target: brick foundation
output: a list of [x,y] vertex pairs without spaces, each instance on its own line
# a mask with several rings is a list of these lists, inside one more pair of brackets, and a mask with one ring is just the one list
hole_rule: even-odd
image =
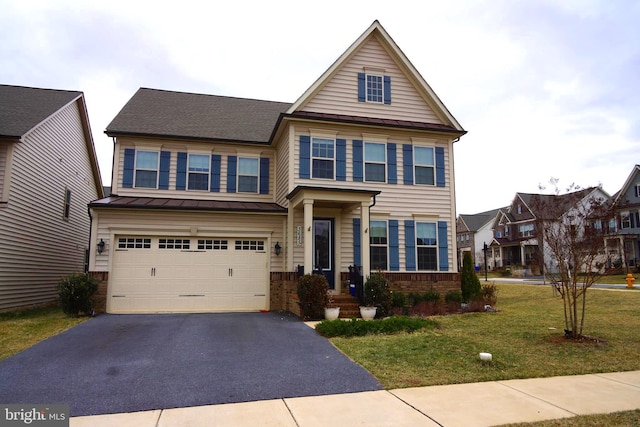
[[107,286],[108,284],[108,272],[95,271],[88,273],[91,278],[95,278],[99,282],[99,286],[97,292],[92,296],[93,306],[94,312],[97,314],[106,312]]
[[298,280],[296,272],[270,272],[270,310],[281,310],[288,311],[297,315],[300,316],[300,310],[297,297],[297,286]]

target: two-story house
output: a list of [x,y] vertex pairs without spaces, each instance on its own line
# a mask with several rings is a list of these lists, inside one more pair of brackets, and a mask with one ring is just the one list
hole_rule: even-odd
[[640,256],[640,165],[635,165],[623,186],[612,198],[616,212],[616,219],[611,220],[607,230],[608,234],[605,245],[607,252],[608,258],[612,260],[612,264],[619,264],[622,266],[639,266]]
[[549,227],[562,223],[570,216],[573,210],[596,199],[602,201],[608,199],[608,195],[599,187],[592,187],[565,194],[541,194],[517,193],[508,209],[501,209],[496,218],[493,225],[493,232],[494,236],[488,256],[495,268],[510,267],[514,274],[529,274],[538,275],[555,262],[544,242],[539,241],[540,234],[536,228],[537,224],[544,224],[544,227]]
[[72,273],[85,271],[89,241],[90,219],[87,213],[87,203],[103,196],[99,167],[92,138],[83,92],[0,85],[0,310],[50,303],[57,299],[57,284],[62,277]]
[[[484,255],[485,244],[488,245],[493,241],[493,230],[492,228],[498,214],[502,211],[506,211],[507,208],[501,208],[475,214],[459,214],[456,225],[456,244],[458,252],[458,260],[461,268],[462,261],[466,252],[470,253],[475,267],[484,268]],[[487,257],[487,268],[492,270],[493,266]],[[485,255],[489,258],[489,252]]]
[[441,287],[459,288],[455,242],[455,205],[453,143],[466,133],[377,20],[293,104],[140,88],[107,128],[106,133],[114,139],[112,196],[91,202],[93,242],[90,269],[105,280],[107,312],[120,313],[191,311],[228,311],[289,309],[289,295],[295,292],[297,272],[323,271],[335,293],[345,289],[350,267],[358,266],[366,278],[372,271],[383,271],[397,289]]

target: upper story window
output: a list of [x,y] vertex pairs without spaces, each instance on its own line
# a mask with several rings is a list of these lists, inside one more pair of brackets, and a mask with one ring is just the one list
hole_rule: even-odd
[[142,188],[157,188],[158,176],[159,153],[154,151],[145,151],[139,150],[136,151],[135,170],[135,187]]
[[437,241],[437,232],[436,223],[420,222],[416,222],[416,238],[417,258],[418,270],[438,270],[437,254],[438,250]]
[[434,174],[435,174],[434,151],[433,147],[414,147],[414,157],[415,179],[416,184],[434,185],[435,181]]
[[388,270],[388,246],[387,223],[386,221],[372,221],[370,223],[370,265],[372,270]]
[[374,143],[366,142],[364,145],[365,177],[365,181],[378,182],[386,182],[386,144],[380,143]]
[[366,74],[366,86],[367,102],[383,103],[383,75],[376,75]]
[[624,229],[631,228],[631,219],[630,212],[621,212],[621,229]]
[[319,178],[334,179],[335,161],[335,140],[322,138],[312,138],[312,178]]
[[636,197],[640,197],[640,183],[638,184],[636,184],[635,189],[635,195]]
[[522,214],[522,209],[521,205],[518,205],[517,208],[517,214]]
[[64,220],[68,220],[70,215],[71,199],[71,190],[67,188],[65,190],[64,208],[63,213],[63,218]]
[[383,75],[383,69],[378,72],[368,73],[358,73],[358,101],[383,104],[391,104],[391,77],[387,75]]
[[525,224],[523,225],[519,225],[518,230],[519,228],[519,236],[522,237],[532,237],[533,235],[534,229],[534,225],[532,224]]
[[258,191],[259,163],[258,158],[246,158],[240,157],[238,160],[238,192],[257,193]]
[[209,155],[189,154],[188,161],[188,190],[203,190],[207,191],[209,188],[209,172],[210,168],[209,163]]

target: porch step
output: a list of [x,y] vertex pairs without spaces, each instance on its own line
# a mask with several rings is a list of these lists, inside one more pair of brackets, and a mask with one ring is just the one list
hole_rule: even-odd
[[351,318],[360,318],[359,301],[355,298],[350,295],[346,294],[342,294],[340,295],[336,295],[333,297],[334,301],[334,306],[340,307],[340,312],[339,317],[348,319]]

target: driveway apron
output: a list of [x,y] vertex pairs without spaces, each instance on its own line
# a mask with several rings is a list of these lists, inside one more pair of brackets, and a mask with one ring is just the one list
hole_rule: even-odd
[[296,317],[286,313],[271,312],[267,313],[230,313],[135,315],[101,315],[40,343],[0,363],[0,403],[70,404],[71,416],[127,412],[294,397],[381,390],[381,385],[364,369],[351,361],[328,342]]

